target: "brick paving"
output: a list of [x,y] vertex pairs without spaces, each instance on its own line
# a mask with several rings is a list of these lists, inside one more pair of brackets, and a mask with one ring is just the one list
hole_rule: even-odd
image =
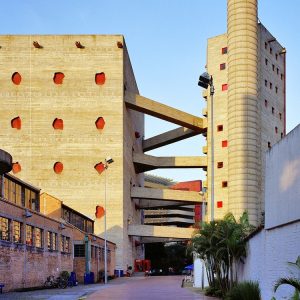
[[207,297],[198,291],[196,292],[189,288],[181,288],[181,283],[184,276],[158,276],[154,277],[133,277],[129,278],[125,277],[112,280],[106,285],[102,284],[80,285],[72,288],[62,289],[50,289],[25,292],[13,292],[0,294],[0,300],[9,300],[11,299],[22,300],[79,300],[77,299],[92,300],[100,299],[109,300],[145,300],[149,299],[154,300],[195,300],[217,300],[217,298]]
[[87,297],[88,300],[108,299],[119,300],[159,300],[195,300],[193,299],[202,300],[217,300],[217,298],[207,297],[202,294],[194,292],[190,289],[186,288],[181,288],[182,276],[155,276],[153,277],[142,277],[122,278],[119,280],[114,281],[105,288],[98,291],[92,294]]

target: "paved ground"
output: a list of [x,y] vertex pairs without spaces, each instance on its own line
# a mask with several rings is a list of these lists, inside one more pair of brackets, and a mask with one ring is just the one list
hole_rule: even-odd
[[111,281],[106,285],[101,284],[85,285],[87,286],[81,285],[76,287],[64,289],[55,289],[16,293],[7,293],[0,295],[0,300],[14,299],[21,300],[76,300],[81,299],[94,300],[98,299],[127,300],[177,300],[215,300],[215,298],[205,297],[204,295],[187,288],[181,288],[182,276],[157,276],[155,277],[145,277],[119,278]]

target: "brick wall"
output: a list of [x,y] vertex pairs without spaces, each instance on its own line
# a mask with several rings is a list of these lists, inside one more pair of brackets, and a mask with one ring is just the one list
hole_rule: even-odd
[[[0,199],[0,217],[10,220],[11,235],[9,241],[0,240],[0,282],[5,284],[4,291],[7,291],[20,288],[42,286],[49,275],[58,276],[60,272],[65,270],[69,272],[75,271],[78,278],[79,282],[83,282],[85,267],[85,258],[73,259],[73,245],[75,241],[83,243],[85,238],[86,234],[68,223],[64,223],[64,229],[60,228],[61,221],[53,219],[31,210],[32,216],[28,218],[24,217],[24,208],[7,201]],[[42,247],[35,247],[35,238],[33,235],[33,245],[26,245],[25,242],[26,230],[25,232],[26,225],[30,225],[36,228],[42,229]],[[13,232],[12,222],[14,221],[22,223],[21,232],[21,241],[18,243],[12,242]],[[108,267],[109,275],[113,275],[115,264],[115,245],[108,241],[108,247],[111,251],[111,261],[108,261]],[[47,234],[48,230],[57,234],[57,250],[48,250],[48,243]],[[91,271],[95,273],[95,280],[98,281],[98,271],[105,268],[101,264],[97,264],[97,259],[94,257],[90,259]],[[89,244],[95,247],[104,247],[104,242],[101,238],[88,234]],[[70,247],[69,253],[61,251],[61,241],[62,235],[66,237],[70,238]]]

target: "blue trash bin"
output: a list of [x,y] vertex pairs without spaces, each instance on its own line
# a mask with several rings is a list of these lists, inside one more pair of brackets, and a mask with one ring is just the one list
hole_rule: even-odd
[[84,273],[84,284],[90,284],[90,273]]
[[93,284],[94,282],[94,272],[90,272],[90,282],[89,283]]

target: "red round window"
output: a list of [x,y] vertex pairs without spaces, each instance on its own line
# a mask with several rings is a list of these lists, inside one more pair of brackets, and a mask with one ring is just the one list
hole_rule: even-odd
[[54,168],[54,172],[58,174],[62,173],[63,169],[63,163],[59,162],[56,162],[54,165],[53,170]]
[[19,162],[16,162],[12,164],[12,170],[14,174],[19,173],[21,170],[21,166]]
[[63,80],[65,76],[62,72],[56,72],[54,75],[53,80],[55,84],[62,84],[63,82]]
[[106,78],[105,73],[103,72],[99,73],[96,73],[95,76],[95,83],[98,85],[104,85]]
[[20,84],[22,79],[21,75],[17,72],[13,73],[12,77],[12,81],[15,85],[19,85]]

